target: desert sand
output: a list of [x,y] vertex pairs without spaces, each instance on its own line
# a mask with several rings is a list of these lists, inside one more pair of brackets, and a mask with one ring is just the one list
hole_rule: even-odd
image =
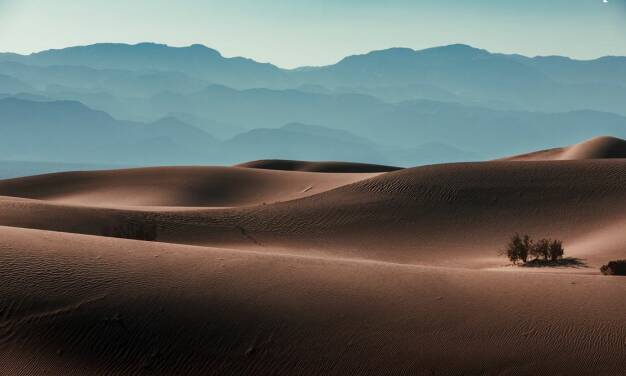
[[626,158],[626,140],[608,136],[600,136],[571,146],[546,150],[506,158],[503,160],[516,161],[547,160],[577,160],[600,159],[621,159]]
[[[401,169],[356,164],[262,161],[231,167],[173,167],[54,174],[0,181],[0,368],[8,374],[47,375],[163,374],[338,375],[362,374],[381,375],[621,375],[626,367],[626,278],[601,276],[598,267],[610,260],[626,257],[626,160],[619,159],[619,142],[604,138],[567,148],[491,162],[450,164]],[[513,232],[563,239],[567,255],[581,260],[577,267],[533,268],[513,266],[497,254]],[[156,240],[146,241],[106,237],[107,229],[128,226],[156,226]]]

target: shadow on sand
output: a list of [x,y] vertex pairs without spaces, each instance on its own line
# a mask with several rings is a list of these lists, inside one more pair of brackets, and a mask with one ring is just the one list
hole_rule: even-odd
[[521,266],[524,267],[534,268],[553,267],[558,267],[581,268],[588,268],[588,266],[584,260],[577,258],[570,257],[566,258],[563,258],[555,261],[543,260],[538,259],[529,261]]

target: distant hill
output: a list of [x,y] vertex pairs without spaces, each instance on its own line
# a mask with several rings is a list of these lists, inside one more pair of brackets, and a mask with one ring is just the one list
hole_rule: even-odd
[[28,162],[18,161],[4,161],[0,160],[0,179],[8,179],[18,177],[37,175],[44,174],[67,171],[86,171],[108,169],[113,169],[125,167],[131,167],[127,165],[106,165],[82,163],[68,163],[42,162],[32,161]]
[[[103,92],[123,98],[132,97],[150,96],[165,91],[188,93],[200,90],[211,82],[181,72],[140,70],[99,69],[87,66],[71,65],[57,65],[45,66],[29,65],[24,63],[3,61],[0,53],[0,74],[12,77],[24,82],[38,90],[44,91],[49,88],[59,87],[78,92]],[[27,58],[17,60],[31,63],[31,61]]]
[[560,56],[550,56],[530,58],[520,55],[505,55],[505,56],[537,69],[549,76],[558,81],[567,83],[588,84],[626,85],[626,57],[610,56],[592,60],[576,60]]
[[347,57],[330,66],[288,70],[242,58],[225,58],[218,51],[199,45],[177,48],[151,43],[134,45],[101,44],[46,51],[29,55],[0,54],[0,128],[4,133],[0,145],[0,159],[103,162],[127,164],[158,163],[232,163],[263,158],[319,160],[337,159],[407,166],[428,163],[487,159],[578,142],[602,134],[626,138],[626,58],[608,57],[584,62],[561,57],[529,57],[493,53],[461,44],[418,50],[395,48]]
[[[452,45],[417,51],[405,48],[394,48],[348,57],[333,65],[314,70],[296,71],[292,73],[301,85],[315,84],[329,87],[368,93],[382,98],[399,100],[420,99],[449,100],[467,104],[473,104],[501,109],[553,111],[564,111],[582,109],[592,109],[626,114],[623,104],[626,100],[626,58],[604,58],[591,61],[578,61],[565,58],[529,58],[491,53],[465,45]],[[418,85],[412,91],[409,85]]]
[[0,74],[0,94],[14,94],[31,91],[34,89],[31,86],[13,77],[2,74]]
[[[553,112],[589,109],[626,114],[623,104],[626,100],[626,57],[607,57],[586,61],[575,60],[564,57],[529,57],[499,54],[461,44],[431,48],[418,51],[406,48],[394,48],[346,57],[334,65],[287,70],[243,58],[225,58],[216,50],[200,45],[179,48],[153,43],[142,43],[137,45],[117,44],[100,44],[45,51],[30,55],[0,54],[0,73],[14,77],[40,89],[40,84],[50,85],[57,84],[71,88],[86,88],[104,91],[120,97],[132,95],[153,95],[163,92],[189,93],[200,90],[197,84],[217,84],[242,89],[262,88],[275,89],[293,89],[324,94],[354,93],[371,95],[386,101],[396,102],[420,99],[452,102],[506,110],[527,110]],[[43,68],[34,73],[36,67]]]
[[151,124],[116,120],[104,112],[95,111],[77,102],[65,101],[42,102],[11,98],[0,99],[0,130],[3,136],[0,140],[0,159],[9,160],[71,162],[118,164],[166,163],[187,162],[207,160],[208,151],[215,145],[216,140],[208,134],[174,119],[165,119]]
[[289,159],[323,161],[327,160],[369,163],[384,163],[388,161],[377,149],[377,145],[370,141],[345,131],[336,130],[319,126],[299,124],[289,124],[280,128],[274,129],[265,128],[252,130],[241,134],[225,142],[223,149],[225,154],[231,159],[237,158],[241,161],[257,159]]
[[402,166],[411,166],[458,162],[479,161],[485,159],[480,152],[471,152],[442,143],[432,142],[408,148],[381,148],[382,152],[397,165]]
[[370,96],[353,94],[332,95],[289,90],[253,89],[240,91],[220,86],[212,86],[200,92],[191,95],[167,94],[156,96],[149,100],[151,111],[156,113],[160,111],[171,112],[175,109],[224,123],[243,125],[249,128],[273,128],[277,125],[293,122],[322,125],[328,128],[344,130],[356,135],[375,140],[377,144],[395,147],[405,150],[425,144],[443,144],[472,153],[482,160],[536,148],[557,146],[566,140],[572,143],[601,134],[611,134],[617,136],[626,136],[626,117],[604,112],[592,111],[581,111],[554,113],[523,111],[495,110],[484,107],[463,105],[455,103],[423,100],[408,101],[392,104]]
[[239,57],[233,58],[225,58],[217,51],[201,45],[194,45],[187,47],[177,48],[155,43],[142,43],[134,45],[106,43],[86,46],[79,46],[62,49],[45,51],[25,56],[12,54],[0,55],[0,60],[43,66],[80,66],[101,69],[111,69],[137,71],[158,71],[183,72],[192,76],[237,87],[253,87],[276,83],[284,79],[284,71],[270,64],[259,63],[249,59]]

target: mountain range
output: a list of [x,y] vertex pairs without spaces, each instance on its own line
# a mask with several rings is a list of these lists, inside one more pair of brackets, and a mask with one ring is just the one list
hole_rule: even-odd
[[100,44],[45,51],[28,55],[0,53],[0,126],[3,133],[1,160],[83,162],[128,165],[163,163],[234,163],[249,159],[275,158],[296,159],[347,159],[363,162],[408,166],[420,164],[497,158],[503,155],[576,142],[602,134],[626,137],[626,57],[606,57],[585,62],[564,57],[530,57],[494,53],[464,45],[453,45],[420,50],[394,48],[347,57],[334,65],[288,70],[241,57],[227,58],[215,50],[200,45],[178,48],[152,43],[132,44]]
[[321,87],[332,90],[369,93],[382,99],[408,100],[421,98],[437,100],[445,98],[472,104],[495,106],[505,109],[520,109],[550,111],[589,109],[624,113],[622,102],[626,96],[626,57],[606,57],[595,60],[582,61],[561,57],[542,57],[530,58],[519,55],[496,54],[465,45],[453,45],[417,51],[406,48],[394,48],[348,57],[331,66],[289,70],[243,58],[225,58],[217,51],[201,45],[177,48],[151,43],[142,43],[137,45],[115,44],[102,44],[45,51],[29,55],[1,54],[0,61],[14,63],[13,67],[0,66],[1,73],[19,70],[14,64],[51,68],[58,80],[68,83],[62,72],[76,80],[83,74],[84,87],[111,89],[111,85],[123,86],[129,92],[144,91],[152,87],[181,91],[197,89],[197,82],[206,82],[241,89],[262,87],[271,88],[296,88],[304,85]]

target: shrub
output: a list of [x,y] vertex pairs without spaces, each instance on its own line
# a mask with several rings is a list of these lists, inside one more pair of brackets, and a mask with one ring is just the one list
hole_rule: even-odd
[[534,244],[530,252],[531,256],[535,257],[535,259],[539,259],[542,256],[544,260],[548,260],[550,256],[550,251],[552,242],[548,239],[541,239]]
[[608,263],[608,264],[601,267],[601,272],[605,275],[615,275],[626,276],[626,260],[615,260],[617,261],[612,261]]
[[[526,235],[520,236],[517,232],[509,241],[505,250],[501,253],[506,255],[510,261],[516,264],[521,260],[524,264],[528,264],[528,257],[531,256],[535,258],[531,263],[538,264],[553,264],[560,261],[564,255],[564,250],[562,241],[558,240],[542,239],[535,243],[530,236]],[[543,258],[543,260],[538,259]]]
[[523,237],[516,233],[514,236],[512,236],[504,252],[502,253],[506,254],[510,261],[516,264],[520,261],[527,262],[528,257],[530,249],[532,246],[532,241],[528,235],[524,235]]
[[529,235],[524,235],[523,239],[522,240],[522,247],[520,250],[520,258],[525,264],[528,260],[528,257],[533,247],[533,242]]
[[556,261],[562,258],[564,254],[564,249],[562,243],[562,241],[557,240],[553,240],[555,241],[550,242],[549,249],[550,260],[552,261]]

